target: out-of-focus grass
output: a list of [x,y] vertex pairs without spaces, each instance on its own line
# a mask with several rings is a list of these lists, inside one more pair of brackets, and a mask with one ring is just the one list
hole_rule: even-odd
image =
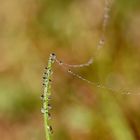
[[[36,140],[44,138],[43,123],[43,118],[40,112],[41,102],[39,98],[42,91],[42,83],[41,79],[44,67],[47,61],[50,52],[56,52],[57,56],[66,62],[73,63],[80,63],[84,62],[94,55],[101,31],[101,24],[103,12],[103,1],[91,0],[84,1],[72,0],[50,0],[46,1],[40,0],[20,0],[6,1],[2,0],[0,6],[0,94],[0,135],[1,139],[6,140],[17,139]],[[140,114],[139,109],[140,95],[124,95],[118,94],[92,86],[69,75],[63,70],[59,66],[55,65],[54,70],[52,86],[53,90],[53,99],[51,102],[53,108],[52,113],[52,125],[54,129],[53,139],[66,140],[140,140]],[[140,40],[139,42],[140,34],[139,30],[140,20],[140,0],[120,0],[114,2],[111,13],[111,18],[108,25],[106,34],[107,42],[105,46],[99,51],[94,63],[88,68],[73,70],[82,75],[89,80],[104,84],[116,90],[122,88],[130,91],[134,93],[140,93],[140,78],[139,74],[140,70]]]

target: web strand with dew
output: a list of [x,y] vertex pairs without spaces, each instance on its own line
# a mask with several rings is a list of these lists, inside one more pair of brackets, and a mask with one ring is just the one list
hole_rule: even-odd
[[[106,86],[102,84],[97,83],[89,80],[78,74],[77,74],[70,69],[66,68],[68,67],[66,66],[65,65],[61,63],[56,59],[58,57],[55,57],[55,62],[60,66],[67,72],[71,75],[85,82],[98,88],[107,90],[118,94],[127,95],[140,95],[140,93],[134,93],[130,91],[123,89],[117,90]],[[67,65],[69,65],[68,63]]]

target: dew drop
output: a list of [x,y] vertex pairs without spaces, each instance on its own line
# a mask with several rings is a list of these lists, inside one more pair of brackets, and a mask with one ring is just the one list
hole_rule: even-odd
[[56,56],[55,53],[51,53],[51,56]]
[[131,93],[129,91],[125,94],[130,95]]
[[44,100],[44,95],[43,94],[40,96],[41,100]]
[[100,88],[102,86],[99,84],[97,84],[97,87]]
[[103,45],[105,43],[104,39],[101,39],[99,42],[100,45]]
[[43,108],[41,108],[41,113],[44,113],[42,114],[47,113],[47,110]]
[[107,14],[103,16],[105,17],[103,18],[108,19],[109,17],[109,15]]
[[73,72],[69,69],[68,72],[71,73]]
[[64,63],[61,61],[59,61],[59,64],[62,65]]
[[48,96],[48,100],[51,100],[51,96]]
[[51,105],[49,104],[48,103],[48,108],[49,110],[52,109]]
[[51,59],[53,62],[56,58],[56,56],[53,52],[51,55]]
[[48,126],[48,129],[52,135],[53,131],[52,126]]
[[44,72],[44,76],[47,76],[48,75],[47,72]]
[[46,79],[45,75],[44,77],[43,75],[43,79]]
[[49,112],[48,114],[48,120],[52,119],[51,118],[51,114]]

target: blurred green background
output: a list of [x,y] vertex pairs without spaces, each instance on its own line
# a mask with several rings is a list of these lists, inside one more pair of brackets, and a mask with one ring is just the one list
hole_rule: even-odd
[[[42,76],[43,70],[47,63],[50,52],[55,52],[60,60],[73,64],[78,64],[86,62],[92,56],[96,55],[96,48],[101,34],[104,5],[104,0],[16,0],[1,0],[0,3],[0,140],[45,140],[44,134],[43,117],[40,111],[41,105],[40,96],[43,90],[42,83]],[[140,95],[134,93],[140,93],[140,28],[140,0],[116,0],[113,4],[111,12],[111,16],[107,28],[106,37],[107,41],[105,45],[97,54],[94,62],[90,67],[72,70],[86,78],[97,83],[101,83],[116,90],[121,89],[129,90],[135,94],[128,95],[124,95],[95,87],[70,75],[56,64],[53,68],[52,99],[51,103],[53,108],[51,112],[52,118],[51,122],[54,130],[52,140],[140,140]]]

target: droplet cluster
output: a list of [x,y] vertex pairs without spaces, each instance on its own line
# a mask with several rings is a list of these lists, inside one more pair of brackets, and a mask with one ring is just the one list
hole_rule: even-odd
[[60,60],[56,57],[55,60],[59,65],[73,68],[79,68],[86,67],[90,66],[93,62],[93,58],[89,59],[88,62],[81,64],[72,64],[64,63],[64,62]]

